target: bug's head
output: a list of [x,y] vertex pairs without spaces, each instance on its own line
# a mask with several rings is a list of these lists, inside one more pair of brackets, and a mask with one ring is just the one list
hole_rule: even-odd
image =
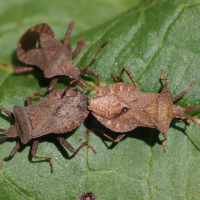
[[182,107],[178,105],[179,106],[174,105],[172,108],[172,113],[174,118],[177,118],[184,117],[186,112],[185,108],[182,108]]
[[13,138],[17,137],[16,130],[15,126],[13,125],[11,126],[9,127],[11,128],[5,129],[0,129],[0,132],[3,132],[8,133],[6,135],[0,138],[0,142],[8,138]]
[[174,115],[174,117],[178,119],[178,118],[185,117],[187,118],[199,126],[200,126],[200,125],[191,115],[187,115],[186,112],[188,112],[196,110],[199,108],[200,108],[200,105],[190,108],[191,107],[186,108],[182,108],[181,106],[175,106],[173,107],[173,111],[172,111]]

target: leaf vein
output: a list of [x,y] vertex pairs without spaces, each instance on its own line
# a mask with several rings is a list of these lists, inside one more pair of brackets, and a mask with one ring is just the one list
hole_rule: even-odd
[[17,187],[10,182],[3,174],[1,170],[0,173],[0,174],[3,180],[5,181],[18,192],[22,194],[22,195],[28,199],[32,200],[35,199],[28,196]]
[[139,80],[140,78],[144,73],[150,65],[150,64],[154,59],[156,56],[158,52],[162,47],[163,43],[163,41],[165,37],[166,36],[169,29],[174,23],[176,20],[180,15],[183,9],[183,6],[179,6],[176,10],[175,15],[174,13],[174,17],[171,21],[170,19],[167,24],[168,24],[163,32],[162,37],[161,37],[158,45],[151,57],[150,57],[148,62],[146,63],[146,67],[143,68],[136,78],[136,80]]

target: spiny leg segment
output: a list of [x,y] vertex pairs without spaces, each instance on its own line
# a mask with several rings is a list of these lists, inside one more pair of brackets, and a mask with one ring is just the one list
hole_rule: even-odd
[[112,74],[112,77],[116,80],[114,81],[119,82],[121,79],[123,72],[125,71],[130,78],[133,83],[137,89],[141,91],[137,83],[131,73],[127,67],[124,67],[118,79]]

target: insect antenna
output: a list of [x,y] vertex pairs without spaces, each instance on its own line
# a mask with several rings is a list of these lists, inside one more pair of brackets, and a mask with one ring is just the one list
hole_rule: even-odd
[[199,108],[200,108],[200,105],[190,108],[186,108],[185,111],[188,112],[193,111]]
[[[8,138],[12,138],[12,136],[6,135],[4,137],[3,135],[0,139],[0,142]],[[7,133],[7,130],[5,129],[0,129],[0,132],[4,132]]]
[[99,49],[97,52],[88,65],[83,71],[89,70],[88,69],[93,62],[96,57],[101,50],[110,40],[109,38]]
[[0,142],[10,137],[8,136],[4,136],[0,138]]
[[0,132],[7,132],[7,130],[5,129],[0,129]]
[[200,126],[200,124],[191,116],[189,115],[185,115],[183,116],[189,119],[199,126]]
[[[192,121],[199,126],[200,126],[200,125],[192,116],[188,115],[185,114],[184,117],[185,117]],[[200,105],[190,108],[186,108],[185,111],[188,112],[193,111],[199,108],[200,108]]]

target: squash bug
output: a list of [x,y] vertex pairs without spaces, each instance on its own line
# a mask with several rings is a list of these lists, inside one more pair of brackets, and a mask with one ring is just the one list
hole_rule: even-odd
[[[86,39],[79,43],[79,44],[73,53],[72,50],[72,46],[67,44],[69,39],[74,22],[72,21],[69,26],[66,34],[62,44],[56,40],[53,32],[51,28],[46,24],[40,24],[33,27],[27,30],[20,39],[18,43],[17,50],[17,56],[19,60],[25,63],[30,65],[34,65],[38,67],[43,71],[46,78],[50,78],[54,77],[50,83],[48,90],[41,92],[46,92],[52,90],[58,80],[58,75],[65,75],[75,80],[70,83],[70,86],[73,82],[77,82],[78,85],[85,90],[88,90],[85,85],[89,85],[80,77],[84,74],[93,75],[97,75],[97,85],[100,86],[99,82],[99,78],[98,74],[94,71],[88,70],[93,61],[102,48],[107,44],[109,40],[106,41],[100,48],[95,55],[92,60],[86,68],[82,69],[75,67],[71,59],[76,56],[78,52],[79,52],[86,42]],[[30,71],[34,70],[34,66],[26,66],[24,67],[20,67],[14,70],[16,74]],[[35,92],[31,97],[36,95],[38,96],[40,92]]]
[[[0,132],[4,132],[8,134],[0,138],[0,141],[4,140],[8,138],[13,138],[20,137],[20,141],[16,145],[9,156],[3,159],[3,161],[0,166],[0,170],[4,163],[4,162],[15,154],[23,144],[27,144],[33,138],[31,153],[34,158],[47,160],[50,161],[52,173],[54,171],[52,159],[48,157],[43,157],[35,156],[39,142],[39,137],[53,132],[56,137],[69,151],[73,153],[77,153],[84,145],[87,145],[96,153],[92,146],[87,142],[83,142],[77,150],[74,149],[60,134],[68,132],[74,129],[80,125],[88,115],[87,105],[88,99],[86,95],[74,91],[74,88],[70,88],[67,92],[63,89],[59,89],[52,92],[44,98],[44,100],[38,103],[32,105],[32,104],[29,98],[27,98],[27,102],[28,106],[24,107],[18,106],[14,106],[13,113],[8,110],[4,108],[0,108],[9,116],[15,119],[15,124],[10,126],[8,129],[0,129]],[[64,91],[65,95],[63,96]]]
[[[129,68],[124,67],[118,79],[112,75],[116,81],[120,81],[122,75],[124,71],[127,73],[134,85],[126,83],[121,82],[113,84],[103,89],[92,98],[94,99],[90,99],[88,109],[92,111],[92,113],[98,121],[111,130],[117,132],[121,132],[122,134],[118,136],[115,140],[104,133],[98,129],[93,129],[99,131],[105,136],[114,142],[119,142],[126,134],[124,133],[134,129],[138,126],[148,127],[157,129],[163,134],[164,138],[162,141],[163,149],[165,151],[165,146],[164,141],[167,140],[167,133],[172,119],[175,118],[179,121],[187,125],[191,125],[181,117],[187,118],[192,121],[200,127],[200,124],[191,116],[185,113],[200,108],[200,105],[196,106],[192,108],[183,108],[179,106],[174,105],[173,103],[185,95],[190,89],[194,83],[193,81],[190,86],[176,97],[172,99],[172,95],[169,91],[165,91],[169,83],[169,79],[164,79],[163,76],[164,70],[162,70],[160,80],[164,80],[166,81],[160,93],[145,93],[141,91],[137,83],[128,69]],[[87,132],[94,131],[92,130]]]

